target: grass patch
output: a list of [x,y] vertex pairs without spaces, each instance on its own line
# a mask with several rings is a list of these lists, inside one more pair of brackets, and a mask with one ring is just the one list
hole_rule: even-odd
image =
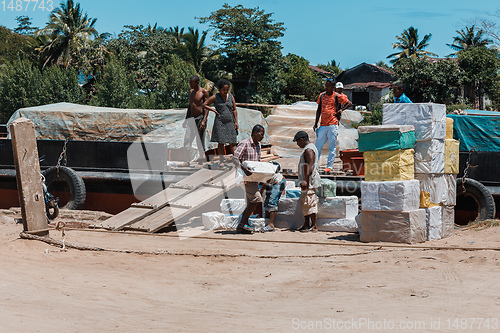
[[500,220],[494,219],[488,219],[486,220],[480,221],[476,223],[472,222],[468,222],[470,223],[465,227],[467,228],[481,230],[488,229],[486,228],[499,227],[500,225]]

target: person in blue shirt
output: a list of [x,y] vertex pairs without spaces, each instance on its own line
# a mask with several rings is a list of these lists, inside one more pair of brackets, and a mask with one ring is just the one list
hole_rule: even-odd
[[394,97],[395,98],[394,103],[412,103],[412,102],[404,93],[404,84],[401,82],[396,82],[393,87],[393,91]]

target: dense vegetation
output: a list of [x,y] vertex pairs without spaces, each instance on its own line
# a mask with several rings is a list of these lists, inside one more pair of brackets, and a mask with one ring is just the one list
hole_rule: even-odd
[[[208,44],[206,32],[190,27],[173,27],[165,28],[155,25],[125,26],[120,34],[114,37],[107,33],[99,33],[95,28],[96,18],[89,17],[80,4],[70,0],[66,0],[53,10],[45,27],[32,27],[28,16],[18,17],[18,28],[11,30],[0,26],[0,122],[5,122],[15,110],[24,107],[59,102],[70,102],[109,107],[163,109],[187,106],[188,78],[197,73],[203,85],[213,92],[214,83],[223,78],[230,79],[237,101],[268,104],[289,103],[299,100],[313,100],[323,88],[323,78],[309,68],[309,62],[299,55],[291,54],[283,55],[280,38],[287,32],[282,22],[274,22],[272,15],[259,8],[246,8],[241,5],[233,6],[226,4],[206,17],[196,18],[213,30],[214,45]],[[434,54],[425,50],[430,44],[431,33],[419,40],[418,29],[411,27],[398,36],[393,46],[398,51],[390,55],[391,66],[381,62],[377,64],[394,72],[397,78],[407,84],[407,94],[416,102],[430,101],[455,105],[482,107],[482,96],[487,95],[493,102],[493,108],[500,106],[499,48],[500,42],[494,23],[484,21],[456,32],[457,36],[449,46],[454,51],[448,60],[430,62],[426,59]],[[333,77],[342,71],[333,61],[316,66],[330,72]],[[374,105],[375,113],[367,120],[372,123],[379,123],[379,107]],[[468,100],[463,98],[462,90],[465,85],[471,88],[472,94]]]

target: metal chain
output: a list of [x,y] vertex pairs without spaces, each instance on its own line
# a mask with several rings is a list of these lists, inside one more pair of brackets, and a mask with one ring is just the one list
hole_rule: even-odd
[[469,152],[468,159],[467,157],[466,165],[464,171],[464,173],[462,177],[462,189],[464,193],[466,192],[465,185],[465,180],[468,174],[469,169],[470,165],[470,161],[472,153],[474,152],[474,148],[472,148]]
[[66,165],[67,161],[66,154],[67,144],[69,140],[69,138],[66,138],[64,143],[62,151],[59,157],[58,161],[56,165],[57,172],[57,176],[59,176],[59,168],[64,157],[64,164],[62,165]]

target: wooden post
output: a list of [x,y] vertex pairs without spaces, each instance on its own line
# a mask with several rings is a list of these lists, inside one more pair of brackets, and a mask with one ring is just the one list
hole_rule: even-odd
[[16,179],[24,230],[36,233],[43,236],[48,234],[47,228],[48,228],[40,169],[35,130],[33,122],[26,118],[19,118],[10,124],[10,131],[12,138],[12,144],[16,174]]

